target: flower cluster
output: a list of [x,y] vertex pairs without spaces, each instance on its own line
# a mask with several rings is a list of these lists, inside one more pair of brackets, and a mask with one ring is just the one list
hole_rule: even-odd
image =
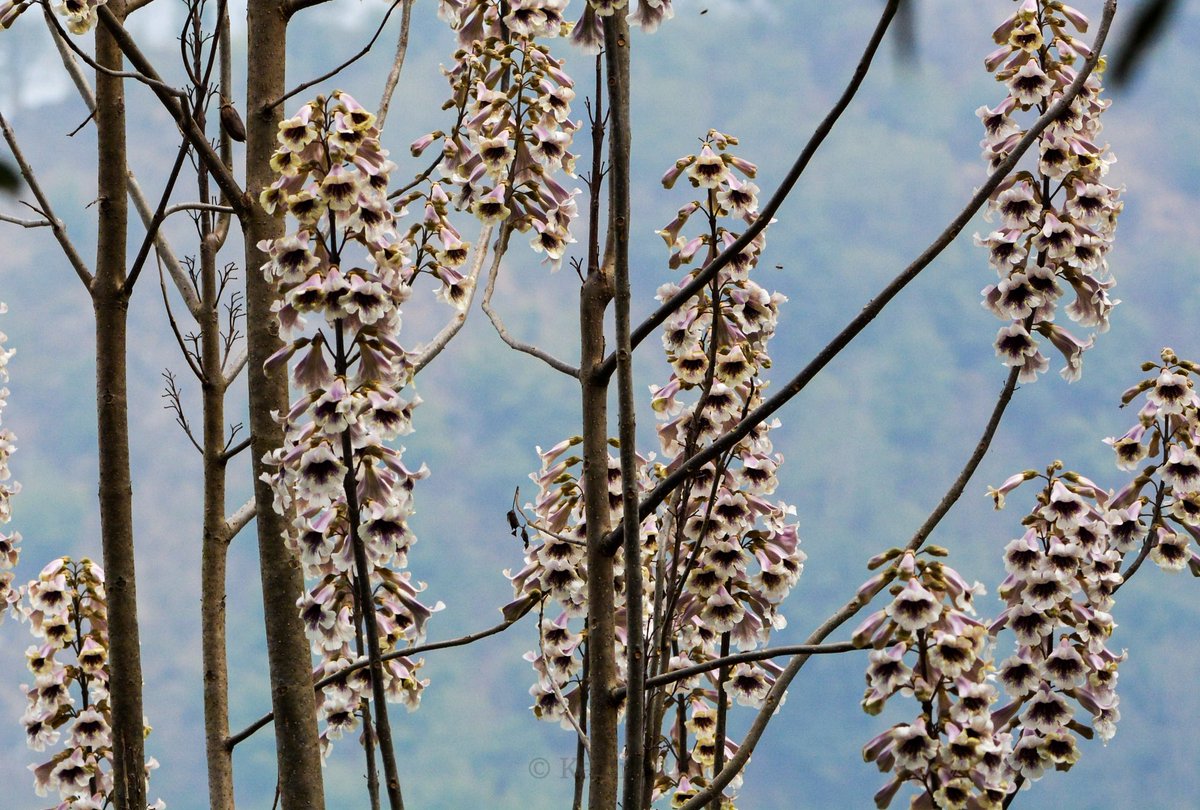
[[[11,586],[14,578],[13,570],[18,562],[21,537],[19,532],[6,533],[1,529],[12,520],[11,498],[20,492],[20,483],[12,480],[9,467],[9,458],[15,450],[15,435],[3,425],[3,414],[9,393],[4,384],[8,382],[7,364],[16,350],[4,348],[8,337],[0,330],[0,622],[20,598],[19,592]],[[0,314],[7,313],[7,305],[0,301]]]
[[[1101,333],[1107,330],[1110,311],[1118,303],[1107,295],[1114,283],[1105,263],[1122,206],[1120,190],[1102,183],[1114,156],[1100,140],[1100,115],[1111,102],[1100,99],[1102,64],[1091,73],[1066,112],[1039,135],[1037,168],[1015,172],[1000,185],[988,203],[988,216],[1000,218],[999,228],[984,236],[975,235],[977,244],[986,248],[1000,281],[983,289],[984,305],[1009,325],[1000,329],[994,347],[1005,365],[1021,368],[1021,382],[1031,381],[1049,365],[1031,331],[1048,339],[1067,361],[1061,375],[1071,382],[1080,376],[1083,352],[1093,344],[1094,336],[1082,341],[1054,321],[1055,311],[1068,285],[1075,298],[1065,309],[1070,320]],[[1056,0],[1021,0],[1018,8],[993,34],[1000,47],[986,59],[986,66],[1007,89],[1007,96],[993,108],[981,107],[977,112],[985,129],[984,156],[994,171],[1026,133],[1015,117],[1020,112],[1044,113],[1076,78],[1076,65],[1091,52],[1068,31],[1086,31],[1088,20],[1076,10]]]
[[[923,713],[915,723],[892,727],[865,746],[865,756],[893,775],[876,798],[885,807],[905,782],[917,784],[921,802],[942,807],[999,807],[1022,784],[1040,779],[1047,769],[1068,770],[1079,759],[1078,737],[1112,739],[1119,719],[1118,668],[1127,654],[1109,649],[1116,593],[1148,558],[1168,573],[1188,568],[1200,577],[1200,554],[1191,541],[1200,542],[1200,401],[1194,386],[1200,367],[1164,348],[1160,361],[1143,364],[1149,375],[1122,395],[1123,405],[1145,397],[1136,422],[1123,436],[1104,439],[1115,450],[1117,467],[1134,475],[1119,491],[1107,490],[1056,462],[1042,474],[1029,469],[988,490],[999,510],[1011,492],[1032,479],[1044,481],[1033,509],[1021,521],[1026,531],[1004,547],[1006,577],[997,590],[1006,607],[986,625],[955,612],[950,601],[968,593],[960,577],[942,566],[931,585],[925,568],[911,553],[863,586],[866,594],[894,579],[908,584],[893,586],[894,602],[870,617],[856,633],[856,642],[872,645],[863,708],[874,715],[897,692],[918,699]],[[1007,630],[1015,640],[1014,654],[995,664],[991,656],[995,642]],[[880,566],[901,552],[890,552],[872,563]],[[1002,689],[1008,700],[991,710]]]
[[938,559],[946,550],[931,546],[920,552],[895,549],[872,559],[870,568],[886,567],[865,584],[859,593],[868,594],[891,582],[891,602],[867,618],[854,633],[855,643],[873,648],[866,673],[867,688],[861,706],[873,716],[896,694],[913,697],[920,703],[921,713],[913,722],[898,724],[878,735],[864,747],[864,758],[892,776],[875,797],[877,806],[886,808],[906,781],[916,784],[923,793],[914,806],[953,808],[998,806],[1007,792],[1006,763],[1011,737],[991,711],[998,692],[986,677],[991,667],[987,626],[975,618],[974,599],[983,589],[978,583],[969,584],[955,570]]
[[[1149,526],[1127,540],[1125,551],[1132,550],[1139,540],[1151,559],[1162,569],[1173,572],[1189,567],[1194,574],[1200,575],[1200,554],[1191,544],[1189,538],[1200,541],[1200,399],[1195,390],[1195,378],[1200,376],[1200,364],[1180,359],[1167,347],[1161,354],[1161,363],[1144,363],[1143,370],[1152,374],[1125,392],[1121,403],[1128,404],[1141,395],[1145,397],[1136,422],[1123,436],[1104,439],[1115,451],[1117,468],[1137,473],[1132,481],[1114,497],[1133,519],[1140,504],[1149,505]],[[1154,495],[1143,494],[1149,487]]]
[[[86,558],[76,562],[65,556],[50,563],[26,586],[27,603],[21,608],[39,642],[26,650],[27,667],[36,679],[33,685],[21,685],[29,703],[22,719],[30,749],[42,753],[65,737],[64,746],[45,762],[30,766],[39,797],[56,790],[61,800],[55,810],[104,810],[113,800],[111,717],[108,689],[108,632],[104,574],[100,566]],[[151,757],[146,762],[146,775],[159,764]],[[160,799],[149,807],[158,810],[167,806]]]
[[[1008,765],[1013,782],[1039,779],[1047,767],[1068,770],[1079,758],[1075,733],[1110,740],[1120,715],[1116,691],[1117,667],[1126,657],[1106,647],[1113,630],[1113,595],[1124,580],[1119,568],[1126,553],[1140,546],[1147,530],[1140,518],[1141,501],[1129,490],[1113,495],[1077,473],[1064,472],[1058,462],[1046,470],[1045,484],[1031,513],[1021,521],[1027,531],[1004,548],[1007,576],[998,590],[1007,607],[990,626],[994,635],[1007,627],[1015,638],[1016,652],[997,666],[997,679],[1012,700],[1007,712],[1013,743]],[[1036,477],[1032,470],[1012,477],[1005,486]],[[1090,716],[1090,725],[1078,716]]]
[[484,223],[503,223],[530,235],[532,247],[557,268],[568,245],[574,242],[570,228],[577,215],[576,189],[567,189],[555,177],[574,177],[575,156],[569,150],[579,123],[569,119],[575,84],[546,47],[534,38],[559,36],[565,29],[559,9],[565,2],[512,2],[502,22],[493,2],[443,2],[440,13],[459,33],[461,48],[453,57],[453,68],[443,69],[452,90],[446,106],[457,108],[457,118],[449,134],[437,130],[412,143],[412,153],[417,156],[436,141],[441,141],[441,159],[436,166],[447,185],[454,187],[454,205],[470,211]]
[[[1067,770],[1079,759],[1076,734],[1111,739],[1119,715],[1116,691],[1117,667],[1125,656],[1106,647],[1113,630],[1113,594],[1123,580],[1119,569],[1124,554],[1139,544],[1147,529],[1139,520],[1140,501],[1128,502],[1131,496],[1106,492],[1076,473],[1062,473],[1058,463],[1047,470],[1035,509],[1022,522],[1026,533],[1005,546],[1004,559],[1008,574],[997,591],[1007,607],[988,624],[971,618],[972,590],[959,575],[939,562],[922,563],[912,552],[863,587],[867,591],[895,578],[893,602],[867,619],[856,632],[855,641],[872,646],[863,709],[877,714],[889,698],[898,693],[918,699],[923,713],[914,723],[897,725],[868,742],[863,755],[892,777],[876,796],[878,806],[887,806],[904,783],[914,783],[921,793],[916,802],[939,807],[998,807],[1023,783],[1039,779],[1047,768]],[[1011,630],[1017,644],[1014,654],[996,665],[991,654],[999,634]],[[1039,474],[1025,470],[992,491],[999,508],[1006,494]],[[1077,718],[1077,707],[1091,718],[1090,725]],[[873,562],[879,565],[900,552],[890,552]],[[1002,689],[1008,700],[993,709]],[[942,556],[946,551],[930,547],[927,551]]]
[[[271,367],[298,355],[291,374],[300,395],[288,413],[278,417],[286,432],[284,446],[268,459],[273,471],[263,474],[275,491],[275,509],[293,518],[291,538],[311,586],[298,605],[319,663],[317,677],[340,671],[364,653],[362,625],[365,621],[354,544],[363,543],[381,648],[385,653],[423,638],[429,616],[442,605],[426,606],[417,597],[424,587],[403,570],[415,539],[407,522],[413,511],[412,487],[428,470],[409,470],[402,461],[403,448],[388,443],[412,431],[411,418],[419,399],[402,394],[412,375],[410,356],[398,342],[400,311],[416,272],[411,244],[396,237],[393,215],[386,200],[390,163],[373,116],[343,92],[307,104],[279,127],[279,148],[271,162],[281,177],[261,194],[267,210],[290,213],[297,225],[286,236],[260,245],[271,256],[263,271],[282,293],[277,315],[288,345],[267,363]],[[360,702],[371,683],[365,668],[325,688],[321,706],[324,747],[356,724]],[[423,661],[400,658],[384,663],[387,696],[415,709],[427,681],[418,677]],[[424,218],[448,249],[454,236],[444,223],[438,225],[436,188]],[[306,313],[320,318],[310,334],[300,335]]]
[[[715,660],[732,644],[742,651],[765,645],[772,629],[785,625],[778,606],[798,580],[804,563],[791,505],[771,501],[782,457],[773,450],[769,436],[775,422],[758,427],[717,460],[702,467],[657,514],[648,516],[641,527],[644,615],[655,617],[647,634],[648,673],[653,675]],[[664,461],[639,457],[639,489],[646,492],[700,450],[734,428],[762,399],[768,342],[774,331],[782,295],[770,293],[749,277],[764,244],[761,234],[665,323],[663,340],[672,371],[665,386],[651,386],[651,404],[660,421],[657,431]],[[580,441],[577,436],[540,453],[543,467],[533,477],[540,490],[532,508],[536,540],[525,553],[525,566],[510,578],[519,597],[540,592],[561,608],[561,615],[541,622],[539,652],[527,655],[539,676],[532,692],[538,717],[561,720],[574,704],[587,628],[570,625],[587,614],[582,485],[579,480],[580,457],[570,452]],[[732,703],[759,707],[780,670],[762,662],[733,666],[722,682],[718,670],[675,683],[665,699],[680,706],[664,735],[672,744],[650,752],[659,768],[653,795],[683,799],[712,779],[718,745],[730,756],[738,749],[732,739],[717,740],[717,719]],[[703,198],[687,204],[663,231],[673,268],[690,263],[704,247],[709,260],[738,237],[723,221],[753,222],[757,212],[754,166],[726,151],[737,139],[712,130],[698,154],[680,160],[664,180],[669,187],[684,170]],[[609,516],[614,525],[621,519],[621,479],[618,458],[609,454]],[[625,622],[623,567],[618,559],[615,585],[618,628]],[[695,269],[680,283],[661,287],[658,298],[665,300],[700,271]],[[682,234],[693,216],[704,221],[694,238]],[[624,635],[618,631],[617,661],[625,662]],[[674,766],[667,768],[667,750],[673,752]],[[663,723],[666,713],[650,721]]]
[[[536,533],[524,556],[524,565],[517,573],[504,572],[513,585],[517,600],[545,597],[560,609],[559,615],[546,618],[544,604],[539,629],[539,651],[526,654],[538,677],[530,691],[534,701],[532,708],[537,718],[557,721],[570,728],[568,713],[580,711],[580,680],[586,632],[582,627],[572,627],[572,620],[587,618],[586,530],[581,472],[582,458],[571,451],[583,441],[576,435],[546,450],[536,448],[542,463],[540,471],[530,476],[538,485],[538,496],[529,508],[535,517],[528,524]],[[609,520],[611,525],[621,521],[621,483],[619,459],[608,455]],[[614,568],[618,626],[624,614],[623,550],[618,550]],[[653,515],[643,526],[643,539],[653,538],[656,524]],[[618,637],[615,652],[618,666],[623,666],[625,645]]]

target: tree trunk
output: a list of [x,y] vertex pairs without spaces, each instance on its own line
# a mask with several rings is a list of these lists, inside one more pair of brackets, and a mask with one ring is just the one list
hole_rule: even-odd
[[[96,72],[96,120],[98,147],[98,235],[96,271],[91,289],[96,327],[96,379],[101,537],[108,598],[110,689],[116,810],[143,810],[147,807],[146,793],[141,663],[136,598],[126,370],[126,340],[129,294],[125,288],[128,215],[124,80]],[[105,28],[98,27],[95,34],[97,63],[112,70],[122,70],[122,53]],[[108,7],[121,20],[124,16],[124,0],[112,0]]]
[[581,366],[583,421],[583,475],[587,545],[588,653],[589,659],[589,734],[591,750],[591,770],[589,776],[589,810],[613,810],[616,806],[618,786],[618,705],[611,695],[616,684],[614,594],[614,559],[603,551],[602,542],[609,529],[607,417],[607,381],[594,373],[604,358],[604,313],[611,296],[611,286],[606,267],[591,269],[581,291]]
[[[229,733],[226,590],[227,549],[230,537],[225,517],[226,479],[224,409],[225,386],[221,358],[220,308],[216,267],[216,240],[210,230],[201,241],[201,368],[205,377],[202,383],[203,399],[203,457],[204,479],[201,602],[204,713],[210,810],[234,810],[232,752],[226,743]],[[207,199],[206,189],[203,182],[201,199]]]
[[279,787],[283,810],[324,810],[323,786],[311,668],[311,653],[295,603],[303,592],[303,577],[298,561],[286,545],[287,520],[272,509],[273,493],[261,477],[263,456],[282,445],[282,429],[271,417],[271,411],[287,411],[288,401],[286,373],[281,370],[269,375],[264,372],[263,362],[280,347],[277,322],[270,308],[275,294],[260,269],[268,258],[256,247],[260,240],[281,237],[284,222],[263,212],[257,201],[259,191],[273,180],[268,163],[275,148],[278,122],[282,119],[282,106],[267,107],[285,92],[285,49],[287,17],[279,0],[250,0],[248,10],[246,189],[251,210],[243,220],[245,249],[249,401],[260,561],[276,743]]

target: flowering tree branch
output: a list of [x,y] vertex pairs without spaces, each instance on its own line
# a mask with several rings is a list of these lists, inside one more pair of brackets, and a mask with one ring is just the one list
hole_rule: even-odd
[[[825,651],[821,645],[829,635],[855,616],[887,586],[888,581],[881,581],[867,589],[863,589],[812,632],[795,656],[782,671],[735,755],[707,787],[682,806],[686,810],[698,810],[704,806],[706,800],[718,795],[745,765],[780,703],[789,684],[812,655]],[[934,510],[913,535],[905,548],[916,551],[961,495],[978,466],[986,455],[1014,391],[1019,369],[1014,369],[1009,375],[981,436],[962,470]],[[851,641],[850,648],[857,648]]]
[[[896,295],[937,257],[954,239],[1013,169],[1041,132],[1064,113],[1079,93],[1098,61],[1116,9],[1116,0],[1106,0],[1103,14],[1090,55],[1071,84],[1064,90],[1062,96],[1039,117],[958,214],[935,240],[874,298],[794,377],[775,394],[753,411],[734,429],[689,459],[660,483],[641,501],[640,515],[647,516],[698,469],[738,442],[795,396],[871,322]],[[619,527],[605,539],[604,548],[611,555],[622,542]]]

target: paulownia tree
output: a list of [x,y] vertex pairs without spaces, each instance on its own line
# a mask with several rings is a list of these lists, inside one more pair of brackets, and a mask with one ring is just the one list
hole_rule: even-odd
[[[879,807],[909,789],[915,807],[1009,807],[1025,784],[1078,761],[1080,738],[1111,738],[1119,715],[1115,673],[1125,656],[1110,646],[1116,593],[1149,559],[1162,569],[1200,571],[1200,487],[1198,366],[1166,350],[1121,402],[1145,396],[1135,427],[1109,441],[1131,483],[1111,492],[1057,463],[1018,473],[993,490],[998,509],[1022,483],[1040,488],[1016,538],[1003,549],[1002,610],[993,617],[977,598],[985,589],[956,572],[929,538],[980,465],[1018,383],[1034,383],[1058,351],[1071,381],[1114,306],[1107,260],[1122,202],[1106,178],[1113,155],[1101,137],[1103,47],[1116,7],[1107,0],[1097,24],[1058,0],[1025,0],[997,7],[996,50],[984,59],[1000,90],[981,109],[985,179],[943,231],[801,369],[768,354],[785,296],[766,287],[758,267],[778,210],[858,91],[901,3],[889,0],[844,91],[781,179],[763,179],[735,136],[712,129],[662,176],[679,212],[657,232],[667,245],[655,310],[634,323],[629,238],[639,218],[631,200],[630,25],[650,34],[674,16],[671,0],[476,0],[439,0],[437,14],[458,38],[446,68],[445,126],[414,141],[409,158],[390,155],[381,138],[405,59],[414,0],[394,0],[365,48],[324,75],[289,84],[285,56],[289,22],[321,0],[249,0],[245,43],[233,43],[228,0],[187,0],[177,65],[155,65],[126,27],[150,0],[21,0],[0,5],[0,27],[46,26],[98,136],[95,260],[80,255],[6,118],[0,126],[27,188],[33,219],[2,215],[9,224],[49,228],[95,308],[102,563],[59,557],[24,587],[13,582],[20,535],[0,535],[0,597],[33,631],[25,728],[30,747],[50,758],[33,766],[37,789],[63,808],[149,807],[137,615],[126,392],[126,309],[152,257],[172,333],[201,392],[201,429],[193,433],[184,386],[166,374],[168,406],[203,459],[202,585],[204,736],[211,808],[232,808],[234,748],[268,723],[275,723],[279,801],[286,810],[324,807],[321,756],[354,731],[365,756],[366,798],[336,798],[336,806],[403,807],[403,763],[396,758],[389,703],[415,709],[428,682],[423,653],[473,643],[534,615],[532,711],[575,735],[575,808],[733,808],[743,769],[795,678],[814,654],[865,657],[865,712],[911,698],[914,717],[865,742],[864,756],[886,774]],[[1003,321],[994,348],[1009,372],[977,446],[940,503],[908,541],[868,560],[873,575],[799,645],[769,646],[805,566],[796,511],[778,491],[777,415],[984,209],[996,228],[975,238],[998,277],[983,290],[984,304]],[[411,468],[396,440],[420,425],[415,387],[467,320],[482,284],[481,307],[503,342],[579,384],[580,433],[544,438],[533,501],[515,500],[506,520],[525,550],[506,573],[515,591],[500,623],[456,639],[427,642],[427,628],[451,591],[428,599],[407,564],[425,467]],[[225,595],[227,546],[252,519],[258,531],[272,711],[244,730],[230,731]],[[514,338],[490,302],[503,269],[530,261],[524,243],[553,270],[578,274],[579,354],[575,364]],[[151,94],[175,122],[176,158],[154,201],[129,169],[127,93]],[[370,108],[336,84],[339,73],[373,48],[393,12],[401,30],[381,100]],[[401,309],[426,305],[430,283],[446,323],[429,341],[406,348]],[[668,370],[639,403],[631,360],[660,338]],[[247,449],[254,475],[254,499],[226,514],[227,469]],[[249,436],[226,428],[226,393],[246,371]],[[6,482],[13,437],[0,432],[0,522],[20,488]],[[192,218],[195,240],[185,252],[162,226],[177,215]],[[654,414],[658,447],[638,447],[636,414]],[[739,705],[753,710],[747,733],[735,740],[729,719]],[[234,54],[244,57],[245,93],[233,87]],[[828,640],[858,617],[844,641]]]

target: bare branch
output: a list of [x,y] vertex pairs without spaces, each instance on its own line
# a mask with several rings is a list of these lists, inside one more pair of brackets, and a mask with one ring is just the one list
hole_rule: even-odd
[[[634,349],[671,315],[702,289],[722,269],[745,249],[771,221],[774,215],[791,192],[813,157],[857,92],[869,70],[873,58],[896,11],[900,0],[889,0],[848,85],[831,110],[819,124],[779,187],[763,207],[755,221],[731,244],[717,256],[686,285],[664,303],[648,318],[631,331],[631,345]],[[609,376],[616,370],[616,355],[609,355],[598,373]]]
[[406,55],[409,40],[411,13],[412,7],[415,0],[403,0],[401,24],[397,45],[391,68],[388,75],[376,116],[378,129],[382,130],[388,113],[390,104],[402,70]]
[[[187,272],[182,266],[171,245],[160,229],[155,230],[155,243],[156,255],[171,277],[175,287],[183,299],[186,307],[195,319],[200,317],[201,303]],[[145,227],[149,228],[154,216],[135,176],[129,172],[129,191],[130,197]]]
[[[380,660],[384,662],[432,651],[467,645],[474,642],[502,632],[518,622],[539,603],[531,598],[514,613],[498,624],[488,629],[448,640],[412,646],[408,648],[389,652],[381,656]],[[370,665],[370,659],[365,657],[357,660],[348,666],[315,682],[314,689],[319,691],[328,685],[344,679],[354,672]],[[271,712],[261,717],[242,731],[229,737],[227,745],[232,748],[252,735],[257,731],[273,721],[275,713]]]
[[185,103],[186,97],[183,92],[163,84],[157,72],[127,30],[106,6],[100,5],[97,10],[99,18],[134,67],[156,83],[149,85],[163,105],[172,116],[225,195],[228,203],[240,212],[248,208],[244,193],[229,168],[213,148],[206,135],[190,115]]
[[158,206],[146,227],[147,231],[127,277],[123,284],[126,294],[131,293],[143,268],[156,235],[166,215],[166,209],[183,164],[189,150],[189,145],[185,137],[182,142],[178,151],[176,160],[166,183]]
[[0,214],[0,222],[4,222],[20,226],[26,228],[52,227],[53,223],[46,219],[30,220],[18,218],[3,214]]
[[49,11],[49,5],[48,0],[40,0],[45,10],[45,16],[48,22],[54,29],[59,40],[90,67],[99,73],[115,78],[130,79],[137,81],[146,85],[157,92],[163,92],[182,97],[183,92],[164,83],[156,76],[151,77],[135,71],[119,71],[102,66],[76,45],[63,28],[57,17]]
[[[160,229],[155,232],[155,248],[192,316],[198,317],[200,309],[199,298],[190,284],[169,241]],[[94,115],[95,105],[95,95],[88,79],[57,28],[47,22],[48,28],[65,69],[75,85],[87,109]],[[154,215],[133,171],[128,172],[129,195],[144,226],[148,229]],[[44,7],[44,14],[52,16],[52,12]]]
[[1014,367],[1010,371],[992,414],[973,452],[958,477],[926,520],[909,541],[906,548],[916,552],[959,498],[978,466],[986,455],[999,424],[1015,390],[1020,371],[1020,367]]
[[[649,689],[667,685],[726,666],[759,661],[784,656],[832,654],[866,649],[858,647],[851,642],[837,642],[828,644],[809,644],[785,645],[758,650],[733,654],[658,675],[646,679],[644,688]],[[622,686],[612,689],[613,699],[620,700],[626,696],[628,690]]]
[[48,29],[58,51],[63,64],[81,96],[89,112],[94,116],[95,112],[95,95],[88,79],[80,67],[60,27],[54,24],[56,20],[48,4],[43,4],[43,13]]
[[477,281],[489,250],[488,243],[491,237],[493,226],[489,224],[483,226],[474,247],[475,255],[467,276],[469,283],[466,300],[463,306],[428,344],[422,348],[413,365],[414,376],[432,361],[461,329],[467,319],[477,287]]
[[302,10],[323,4],[330,0],[285,0],[284,4],[284,12],[286,17],[290,19],[293,15]]
[[221,454],[221,462],[227,462],[241,452],[249,448],[252,442],[252,438],[248,436],[237,444],[228,448]]
[[164,213],[164,218],[176,213],[184,211],[206,211],[231,214],[236,212],[232,206],[198,202],[189,202],[169,206]]
[[226,519],[228,529],[227,536],[227,541],[232,541],[235,536],[256,517],[256,504],[255,499],[252,495],[249,500],[240,507]]
[[332,70],[307,82],[302,83],[267,105],[268,110],[278,106],[288,99],[302,92],[331,78],[363,57],[370,51],[382,33],[391,14],[401,2],[411,2],[411,0],[393,0],[376,31],[368,43],[356,54]]
[[176,384],[175,376],[169,370],[165,370],[161,373],[166,385],[166,391],[160,396],[168,401],[164,408],[171,411],[175,415],[175,420],[196,449],[203,455],[203,450],[194,435],[183,408],[181,394]]
[[65,256],[86,288],[90,290],[93,278],[92,274],[70,239],[64,224],[54,213],[48,198],[42,189],[33,171],[21,150],[15,134],[5,117],[0,112],[0,128],[17,164],[22,176],[39,204],[39,208],[35,210],[46,219]]
[[482,308],[500,337],[508,345],[515,350],[528,354],[541,360],[553,368],[567,375],[579,379],[580,373],[578,369],[558,359],[541,349],[517,340],[511,336],[500,317],[491,306],[491,300],[499,272],[501,261],[506,251],[511,228],[505,223],[501,228],[489,275],[488,281],[481,304]]
[[161,291],[169,324],[180,348],[190,368],[199,381],[204,382],[205,376],[198,364],[193,351],[188,347],[185,339],[180,330],[171,310],[160,257],[156,254],[158,265]]
[[[739,442],[755,428],[793,398],[875,318],[891,300],[949,245],[1012,170],[1041,133],[1064,113],[1079,93],[1097,63],[1115,11],[1116,0],[1106,0],[1103,17],[1091,53],[1074,80],[1055,103],[1034,122],[1006,159],[1002,161],[959,213],[935,240],[852,319],[795,377],[757,408],[735,428],[682,464],[654,488],[641,502],[640,514],[644,519],[676,488],[689,478],[696,470]],[[604,548],[611,556],[621,544],[622,529],[618,527],[606,538]]]

